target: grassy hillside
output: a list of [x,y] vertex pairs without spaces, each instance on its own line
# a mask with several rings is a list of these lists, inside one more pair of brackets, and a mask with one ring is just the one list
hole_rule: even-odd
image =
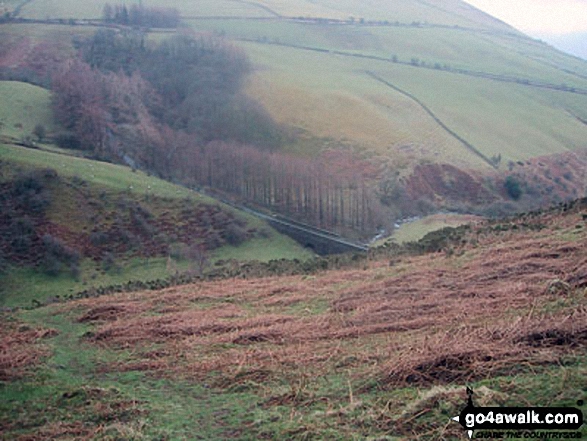
[[[460,1],[446,2],[426,2],[406,1],[383,4],[376,2],[293,2],[267,0],[255,4],[267,6],[280,17],[264,20],[208,18],[216,14],[202,13],[190,22],[196,30],[219,32],[241,43],[258,67],[248,92],[261,101],[278,121],[295,126],[318,138],[352,145],[385,157],[408,154],[412,162],[424,159],[435,161],[459,161],[467,167],[483,168],[488,164],[466,150],[458,137],[472,145],[487,158],[501,154],[503,167],[511,161],[585,148],[587,94],[570,93],[574,90],[587,92],[587,64],[528,38]],[[364,74],[373,71],[406,93],[402,94],[378,84]],[[348,21],[336,23],[313,20],[320,17]],[[306,152],[314,151],[317,144],[308,138]],[[442,124],[429,117],[420,104],[429,109]],[[458,138],[444,130],[443,125],[449,128]],[[303,16],[305,20],[284,19]],[[305,150],[299,144],[291,148]]]
[[[242,44],[259,68],[250,86],[250,94],[258,98],[280,122],[292,124],[318,136],[349,142],[377,152],[388,147],[394,154],[407,144],[414,145],[418,157],[449,161],[464,158],[470,166],[479,166],[478,160],[464,151],[463,146],[423,112],[419,102],[429,108],[444,124],[489,157],[500,153],[505,160],[517,160],[584,147],[587,127],[581,120],[587,107],[587,96],[560,90],[550,90],[520,83],[526,82],[555,87],[575,87],[587,91],[587,65],[575,66],[570,56],[562,66],[541,60],[537,52],[544,57],[565,58],[553,50],[521,37],[517,38],[444,28],[343,26],[298,23],[205,21],[193,22],[196,29],[220,30],[233,38],[256,41]],[[386,90],[365,75],[367,71],[375,72],[417,100],[409,100],[394,90]],[[478,77],[485,74],[499,76],[500,80]],[[347,119],[353,122],[337,124]]]
[[[179,9],[184,25],[198,32],[218,34],[242,48],[252,62],[253,71],[246,86],[247,93],[261,104],[292,136],[285,137],[281,149],[304,156],[315,156],[325,149],[350,148],[384,168],[381,181],[398,172],[403,186],[419,164],[449,163],[469,173],[472,179],[483,185],[499,200],[503,195],[500,186],[514,166],[555,155],[548,163],[571,153],[587,150],[587,63],[558,51],[521,33],[459,0],[443,1],[404,0],[399,2],[321,0],[296,2],[281,0],[198,2],[175,0],[164,5]],[[50,18],[98,18],[102,6],[88,1],[72,3],[67,0],[35,0],[22,7],[21,17]],[[30,35],[37,41],[72,34],[93,32],[94,27],[15,24],[5,28],[10,36]],[[154,30],[149,37],[157,41],[170,33]],[[157,0],[149,0],[145,6],[158,6]],[[564,197],[577,197],[570,191]],[[471,199],[465,194],[462,203]],[[527,201],[527,207],[538,201]]]
[[473,388],[476,406],[579,406],[585,412],[586,344],[586,286],[587,200],[567,208],[474,227],[456,234],[456,239],[442,246],[445,252],[419,255],[396,254],[358,263],[356,267],[303,276],[209,282],[156,291],[121,293],[3,314],[0,327],[2,337],[0,426],[6,437],[122,439],[184,438],[225,439],[350,439],[431,440],[465,438],[462,427],[449,420],[466,406],[465,384]]
[[[305,135],[284,148],[303,154],[312,154],[322,148],[344,143],[385,160],[400,157],[400,162],[413,165],[423,160],[459,163],[461,167],[488,170],[488,158],[501,154],[503,170],[509,162],[585,148],[587,111],[587,63],[531,39],[459,0],[447,2],[406,0],[392,3],[323,0],[298,2],[281,0],[198,2],[176,0],[164,5],[179,8],[185,23],[199,31],[218,32],[242,46],[254,62],[255,72],[248,87],[249,94],[261,102],[276,120]],[[20,16],[42,18],[99,18],[101,6],[94,2],[69,2],[65,0],[34,0],[22,9]],[[365,73],[372,72],[400,90],[390,89]],[[462,140],[482,154],[472,153]],[[147,6],[158,5],[153,0]]]
[[2,98],[2,104],[0,107],[0,136],[4,135],[19,140],[25,136],[33,136],[32,133],[37,124],[41,124],[50,132],[54,129],[55,123],[49,106],[50,100],[50,92],[43,88],[19,82],[11,81],[0,81],[0,95]]
[[[289,258],[305,259],[312,256],[292,240],[277,233],[262,221],[218,203],[213,199],[125,167],[66,155],[0,144],[0,163],[3,216],[0,222],[3,278],[0,288],[0,303],[5,306],[29,305],[33,300],[39,301],[75,293],[93,287],[120,284],[132,280],[147,280],[164,279],[178,273],[201,270],[185,250],[200,244],[206,248],[205,256],[210,265],[217,261],[230,259],[267,261],[272,259]],[[81,257],[73,270],[66,264],[58,271],[47,269],[45,235],[53,236]],[[21,239],[26,242],[17,246],[14,242]],[[18,225],[29,225],[25,231]]]
[[[219,203],[211,198],[127,167],[74,156],[80,153],[61,149],[51,145],[38,143],[38,150],[0,143],[0,183],[3,207],[0,270],[4,270],[0,287],[0,303],[5,306],[29,305],[32,300],[41,301],[94,287],[125,283],[130,280],[143,280],[165,279],[175,274],[194,270],[194,263],[180,253],[182,247],[208,242],[206,257],[210,264],[220,260],[256,260],[265,261],[284,258],[306,259],[313,255],[292,240],[276,232],[263,221]],[[14,81],[0,82],[0,94],[4,101],[0,110],[1,132],[6,141],[30,136],[35,125],[42,124],[50,135],[57,127],[50,109],[50,93],[43,88]],[[43,248],[40,239],[47,234],[53,235],[82,255],[74,276],[67,270],[48,275],[42,266]],[[35,231],[30,232],[31,250],[21,250],[6,256],[7,244],[23,233],[21,228],[12,228],[22,220]],[[120,232],[131,237],[132,246],[121,248],[121,238],[97,246],[92,242],[99,235],[111,235]],[[235,226],[239,237],[232,245],[225,240],[226,228]],[[26,183],[28,178],[43,188],[16,190],[15,182]],[[143,218],[145,231],[136,231],[137,215]],[[50,178],[44,178],[45,170],[51,170]],[[208,219],[203,225],[202,216]]]

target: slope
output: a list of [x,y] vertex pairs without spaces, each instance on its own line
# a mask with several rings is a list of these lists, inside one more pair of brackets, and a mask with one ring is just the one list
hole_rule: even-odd
[[[392,90],[385,90],[365,76],[366,72],[375,72],[426,105],[444,124],[488,157],[501,153],[504,163],[586,147],[584,142],[587,127],[583,122],[587,106],[587,63],[579,63],[543,45],[521,36],[487,33],[471,30],[425,26],[375,26],[266,21],[260,22],[242,21],[201,20],[193,22],[197,30],[216,30],[240,41],[258,66],[258,71],[250,86],[250,94],[260,100],[280,122],[293,125],[319,137],[350,143],[385,156],[386,148],[396,153],[407,146],[416,151],[415,156],[436,161],[452,161],[465,159],[469,166],[483,166],[473,156],[468,154],[461,143],[429,117],[419,104]],[[342,122],[347,118],[356,122],[350,125]]]
[[385,251],[343,269],[296,276],[205,282],[162,290],[120,293],[5,314],[0,326],[3,347],[0,369],[5,399],[0,406],[0,422],[6,435],[13,437],[35,435],[61,440],[72,436],[97,438],[191,438],[195,433],[203,439],[402,439],[419,440],[460,439],[464,430],[451,420],[466,404],[465,384],[473,387],[477,406],[580,406],[584,412],[587,337],[586,302],[587,199],[542,212],[429,236],[417,247],[434,251],[421,254],[396,249]]
[[[249,85],[249,94],[262,103],[278,121],[305,135],[288,147],[292,151],[309,154],[325,146],[344,144],[367,151],[383,160],[399,156],[412,165],[424,160],[459,163],[463,166],[486,170],[490,166],[505,167],[509,162],[585,148],[587,109],[587,63],[525,36],[511,27],[459,0],[445,1],[404,0],[400,2],[316,1],[293,2],[282,0],[199,2],[175,1],[164,5],[179,8],[185,22],[198,31],[216,32],[240,43],[253,60],[257,71]],[[66,0],[36,0],[26,4],[21,12],[22,17],[49,18],[98,18],[100,12],[94,2],[77,2],[74,8]],[[407,94],[397,93],[367,76],[372,71]],[[501,164],[487,163],[497,154],[502,158]],[[472,154],[468,144],[483,155]]]
[[49,105],[50,101],[50,93],[46,89],[28,84],[14,81],[0,81],[0,95],[2,98],[2,105],[0,108],[0,136],[6,136],[13,139],[20,140],[24,137],[33,136],[33,130],[37,124],[43,125],[49,132],[53,131],[55,124]]
[[[200,272],[216,261],[228,259],[265,261],[283,258],[308,258],[312,255],[290,239],[276,232],[263,221],[224,205],[211,198],[143,173],[121,166],[80,157],[83,152],[60,149],[50,144],[38,143],[35,149],[0,143],[0,203],[2,207],[0,219],[0,269],[2,278],[0,303],[5,306],[28,305],[32,300],[42,301],[64,292],[71,294],[92,287],[122,283],[131,280],[152,280],[190,271]],[[3,104],[0,116],[3,126],[1,134],[6,142],[32,136],[33,127],[39,123],[45,126],[49,135],[56,129],[49,106],[49,92],[39,87],[17,82],[0,82]],[[60,256],[51,255],[48,249],[52,243]]]

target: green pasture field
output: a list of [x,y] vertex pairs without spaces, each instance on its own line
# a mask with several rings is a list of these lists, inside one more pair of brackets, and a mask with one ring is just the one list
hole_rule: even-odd
[[[248,93],[261,102],[278,122],[292,124],[318,136],[361,148],[385,158],[397,159],[404,156],[427,157],[433,159],[456,157],[459,162],[484,167],[483,162],[463,148],[461,144],[445,132],[416,104],[407,98],[368,77],[365,72],[370,66],[362,60],[352,59],[283,47],[271,46],[251,43],[242,45],[258,67],[248,87]],[[307,147],[315,149],[315,144]]]
[[48,42],[54,45],[56,44],[64,48],[71,47],[72,38],[75,36],[91,36],[98,28],[97,26],[85,25],[72,25],[19,23],[5,23],[0,28],[0,36],[8,42],[12,39],[20,39],[24,38],[32,43]]
[[127,192],[131,195],[143,196],[149,192],[156,196],[177,199],[187,199],[197,202],[215,203],[214,200],[183,187],[177,186],[171,183],[146,174],[140,171],[132,172],[128,167],[50,152],[3,144],[0,144],[0,160],[11,162],[30,168],[53,168],[61,175],[67,177],[78,177],[93,185],[112,190]]
[[[106,271],[98,264],[90,259],[85,259],[80,266],[80,276],[76,279],[66,272],[53,277],[33,268],[13,268],[3,275],[3,280],[0,286],[0,307],[30,307],[33,301],[45,302],[49,299],[63,297],[89,289],[122,284],[133,281],[147,282],[159,279],[167,279],[172,276],[190,271],[193,266],[186,260],[172,260],[162,257],[148,259],[144,258],[118,259],[113,269]],[[254,261],[266,262],[280,259],[297,259],[303,261],[314,257],[313,253],[302,247],[289,237],[271,230],[269,238],[255,237],[236,247],[227,245],[209,253],[210,266],[221,260]],[[256,224],[258,220],[251,220],[250,225]]]
[[[389,3],[382,3],[376,0],[359,1],[355,0],[306,0],[294,2],[286,0],[259,0],[258,3],[265,5],[284,16],[297,17],[315,17],[345,19],[352,17],[358,20],[362,18],[366,20],[387,20],[391,22],[399,21],[403,23],[416,21],[447,25],[472,26],[514,32],[513,29],[484,15],[480,14],[459,0],[454,0],[444,3],[448,8],[441,7],[413,0]],[[458,15],[446,10],[455,6],[460,9]]]
[[566,151],[584,146],[587,126],[569,112],[582,115],[587,105],[587,96],[534,88],[513,83],[504,83],[445,72],[371,60],[359,59],[258,43],[242,43],[258,69],[249,87],[249,93],[261,101],[279,122],[290,122],[320,136],[355,142],[379,153],[400,150],[414,155],[445,160],[455,159],[469,162],[472,166],[483,166],[476,156],[469,153],[463,145],[447,133],[415,102],[369,77],[364,73],[369,70],[376,72],[387,81],[418,98],[445,124],[487,156],[501,154],[504,162]]
[[50,92],[40,87],[24,83],[12,81],[0,81],[0,136],[3,135],[19,140],[25,136],[31,136],[35,126],[38,124],[43,124],[48,132],[54,131],[55,126],[55,122],[50,109]]
[[[355,25],[333,25],[275,20],[265,21],[237,20],[194,20],[188,21],[196,30],[217,31],[231,38],[252,39],[267,42],[341,51],[356,54],[380,57],[391,60],[395,56],[399,62],[410,63],[413,58],[425,63],[430,67],[439,66],[503,75],[551,83],[556,85],[565,84],[571,87],[587,88],[587,80],[562,71],[551,64],[533,58],[532,52],[537,50],[533,47],[537,43],[525,37],[508,37],[497,34],[490,34],[477,31],[449,28],[409,27],[397,27],[393,26],[375,27]],[[542,45],[542,52],[557,52]],[[560,61],[573,61],[571,56],[563,56]],[[528,46],[530,54],[526,55],[525,51]]]
[[210,16],[221,17],[268,17],[275,16],[255,2],[228,0],[200,0],[196,1],[188,0],[172,0],[163,2],[155,0],[146,0],[142,3],[147,7],[154,6],[163,6],[169,8],[175,8],[179,10],[182,16],[189,17],[206,17]]
[[[488,157],[500,154],[504,160],[523,160],[533,157],[563,152],[571,149],[585,147],[584,140],[587,135],[587,126],[546,98],[544,90],[513,84],[496,82],[479,78],[469,78],[442,72],[416,70],[406,66],[393,66],[377,70],[387,81],[414,95],[434,112],[444,123]],[[551,92],[559,95],[559,99],[566,100],[567,92]],[[587,96],[581,96],[583,102],[587,105]]]
[[470,216],[462,215],[432,215],[419,219],[415,221],[403,224],[395,230],[390,238],[387,238],[373,245],[377,246],[390,241],[397,243],[416,242],[421,239],[429,233],[435,231],[440,230],[446,227],[457,227],[469,223],[474,219]]
[[[96,19],[101,18],[104,5],[108,1],[80,0],[33,0],[21,9],[20,17],[45,20],[43,19]],[[109,2],[113,4],[117,2]]]

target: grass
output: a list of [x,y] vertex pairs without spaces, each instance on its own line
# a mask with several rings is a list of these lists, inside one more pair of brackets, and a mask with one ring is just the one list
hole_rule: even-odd
[[[487,167],[479,159],[442,129],[417,103],[364,75],[365,71],[372,70],[396,86],[418,98],[445,124],[488,157],[501,154],[504,166],[510,160],[516,161],[580,148],[587,129],[573,114],[582,115],[587,97],[558,92],[553,92],[478,78],[470,78],[445,72],[369,60],[349,59],[338,56],[270,45],[248,43],[243,45],[259,69],[249,86],[249,93],[262,102],[279,122],[294,124],[317,136],[359,145],[382,156],[391,157],[397,153],[435,161],[460,161],[473,167]],[[573,112],[561,112],[561,106]]]
[[26,168],[53,168],[63,177],[79,177],[89,184],[111,190],[122,191],[132,195],[142,197],[150,193],[155,196],[176,199],[185,199],[202,202],[215,203],[213,199],[194,192],[190,190],[146,174],[140,171],[132,172],[128,167],[45,151],[26,148],[4,144],[0,144],[0,159],[5,161],[12,162]]
[[427,62],[431,67],[436,63],[458,69],[465,69],[503,75],[515,76],[559,84],[564,83],[570,86],[587,87],[587,80],[562,71],[557,67],[524,54],[536,51],[534,47],[537,43],[526,38],[515,38],[451,28],[407,27],[392,26],[370,27],[355,25],[339,26],[270,20],[271,21],[227,20],[200,20],[188,22],[197,30],[220,32],[229,37],[261,40],[299,46],[342,51],[349,53],[381,57],[390,60],[394,54],[400,62],[408,63],[414,58]]
[[[504,160],[524,160],[533,157],[564,152],[570,149],[580,148],[581,142],[587,127],[579,121],[544,99],[544,92],[519,85],[493,82],[491,89],[487,88],[488,80],[473,78],[464,81],[457,76],[446,73],[436,73],[425,71],[415,74],[407,67],[393,67],[376,71],[394,84],[416,96],[422,101],[448,126],[472,144],[488,157],[501,153]],[[437,94],[435,90],[443,90],[443,94]]]
[[39,19],[53,19],[57,18],[66,19],[90,19],[101,18],[104,3],[90,0],[34,0],[22,8],[20,16],[24,18]]
[[37,124],[42,124],[49,133],[55,129],[55,123],[50,108],[50,92],[40,87],[15,81],[0,81],[0,95],[2,102],[0,109],[0,136],[4,135],[19,140],[25,136],[30,136],[35,139],[32,133]]
[[263,262],[280,259],[293,259],[306,260],[313,256],[312,252],[299,246],[294,240],[286,236],[270,233],[273,235],[268,238],[256,238],[248,241],[237,247],[226,246],[213,253],[213,260],[226,260],[230,259],[245,260],[257,260]]
[[442,229],[446,227],[455,227],[472,222],[479,221],[474,216],[458,215],[432,215],[411,222],[405,223],[395,230],[392,236],[383,240],[373,245],[377,246],[390,240],[397,243],[416,242],[422,238],[428,233]]
[[[264,221],[219,203],[211,198],[140,172],[133,172],[126,167],[50,152],[8,145],[0,145],[0,161],[4,162],[2,180],[9,180],[19,172],[47,167],[55,169],[64,182],[60,180],[52,190],[51,203],[46,212],[46,220],[72,234],[88,235],[96,226],[96,219],[104,224],[99,225],[99,231],[108,231],[119,200],[134,200],[151,211],[156,218],[166,212],[169,222],[184,226],[190,220],[178,215],[185,209],[195,209],[199,204],[218,205],[225,211],[246,222],[247,228],[266,231],[263,237],[257,235],[237,247],[226,245],[212,252],[210,256],[211,262],[230,259],[266,261],[285,258],[305,260],[313,255],[293,240],[272,230]],[[100,264],[88,259],[83,262],[77,280],[65,273],[55,277],[43,274],[40,269],[22,268],[13,268],[3,278],[0,302],[4,306],[15,306],[30,305],[33,300],[42,302],[50,298],[75,293],[89,288],[124,283],[128,281],[146,281],[167,278],[177,272],[186,272],[189,268],[188,261],[172,262],[170,267],[165,257],[147,259],[138,257],[128,258],[117,255],[115,264],[120,269],[104,272]]]
[[72,36],[89,37],[99,28],[87,25],[80,26],[76,25],[36,24],[24,23],[5,23],[0,30],[0,35],[8,41],[12,38],[24,40],[35,44],[49,41],[56,46],[65,51],[70,51],[71,56],[75,54],[72,44]]
[[0,305],[7,307],[31,306],[33,301],[44,302],[51,298],[64,297],[94,287],[107,286],[125,283],[131,281],[147,281],[168,278],[177,271],[188,271],[188,262],[174,262],[174,269],[168,268],[166,258],[134,258],[125,261],[120,258],[116,263],[118,268],[105,272],[100,265],[88,259],[82,263],[80,276],[76,279],[66,272],[55,276],[48,275],[37,269],[27,268],[15,268],[8,272],[0,289]]
[[[493,231],[486,224],[472,229],[461,247],[462,264],[455,269],[453,259],[443,254],[398,257],[392,268],[385,260],[373,261],[364,269],[346,269],[305,276],[208,282],[154,292],[123,293],[3,314],[0,330],[2,336],[0,424],[7,437],[36,435],[52,439],[79,437],[99,439],[366,439],[421,440],[462,439],[462,427],[450,421],[466,404],[465,384],[473,388],[476,406],[576,406],[579,399],[585,401],[585,298],[581,289],[572,287],[568,293],[547,291],[544,283],[565,269],[569,277],[580,275],[586,251],[566,241],[558,233],[572,230],[585,209],[579,208],[562,215],[555,212],[514,221],[519,228],[505,232]],[[537,337],[548,332],[566,337],[564,344]],[[557,259],[549,252],[564,249]],[[34,358],[22,358],[22,353],[37,354]],[[528,227],[542,224],[540,232]]]
[[[558,85],[586,88],[585,65],[542,44],[525,37],[479,30],[429,27],[389,27],[341,26],[278,21],[214,20],[191,21],[194,29],[220,32],[230,38],[258,39],[259,43],[241,43],[258,68],[248,87],[249,94],[262,102],[278,122],[292,125],[317,138],[364,148],[386,158],[397,155],[434,161],[462,161],[466,167],[482,168],[486,166],[441,128],[415,103],[395,92],[370,83],[363,75],[366,70],[374,71],[423,102],[446,125],[488,157],[501,154],[504,163],[581,148],[587,128],[578,118],[586,119],[587,97],[478,78],[432,69],[436,65],[521,78]],[[391,60],[394,54],[401,64],[340,56],[286,47],[284,44],[381,57]],[[291,151],[309,154],[316,149],[315,143],[308,142],[305,150],[299,143]],[[406,66],[413,59],[426,63],[427,68]],[[429,7],[408,3],[407,10],[414,15],[416,9]],[[328,2],[319,2],[315,7],[332,7]],[[336,5],[339,12],[353,2]],[[441,14],[429,23],[443,22]],[[286,7],[279,2],[274,2],[275,8]],[[404,6],[394,4],[393,8],[401,10]],[[386,13],[379,8],[380,18]],[[401,11],[393,10],[401,18]]]
[[[361,147],[382,157],[393,161],[404,156],[427,156],[432,159],[457,157],[468,164],[483,165],[475,156],[467,154],[459,143],[447,134],[415,103],[367,77],[363,71],[369,66],[358,60],[352,60],[289,48],[268,46],[252,43],[243,45],[251,57],[260,67],[248,86],[248,92],[262,103],[279,123],[292,124],[320,138],[334,140],[331,144],[344,143]],[[307,148],[308,154],[316,148],[311,142]]]
[[[197,2],[193,2],[189,0],[174,0],[165,2],[165,7],[177,8],[181,12],[182,16],[191,17],[205,17],[209,16],[222,17],[270,17],[274,15],[259,6],[259,3],[252,2],[223,0],[202,0]],[[142,3],[146,6],[159,6],[162,4],[155,0],[150,0]]]

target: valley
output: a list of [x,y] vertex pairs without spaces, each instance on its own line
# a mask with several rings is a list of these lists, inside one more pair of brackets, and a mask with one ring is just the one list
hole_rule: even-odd
[[[567,55],[458,0],[198,0],[99,2],[92,0],[5,0],[0,6],[0,440],[170,440],[181,439],[224,440],[461,440],[468,435],[452,418],[466,406],[468,387],[477,406],[577,407],[585,414],[587,361],[587,61]],[[585,424],[574,436],[587,436]]]

